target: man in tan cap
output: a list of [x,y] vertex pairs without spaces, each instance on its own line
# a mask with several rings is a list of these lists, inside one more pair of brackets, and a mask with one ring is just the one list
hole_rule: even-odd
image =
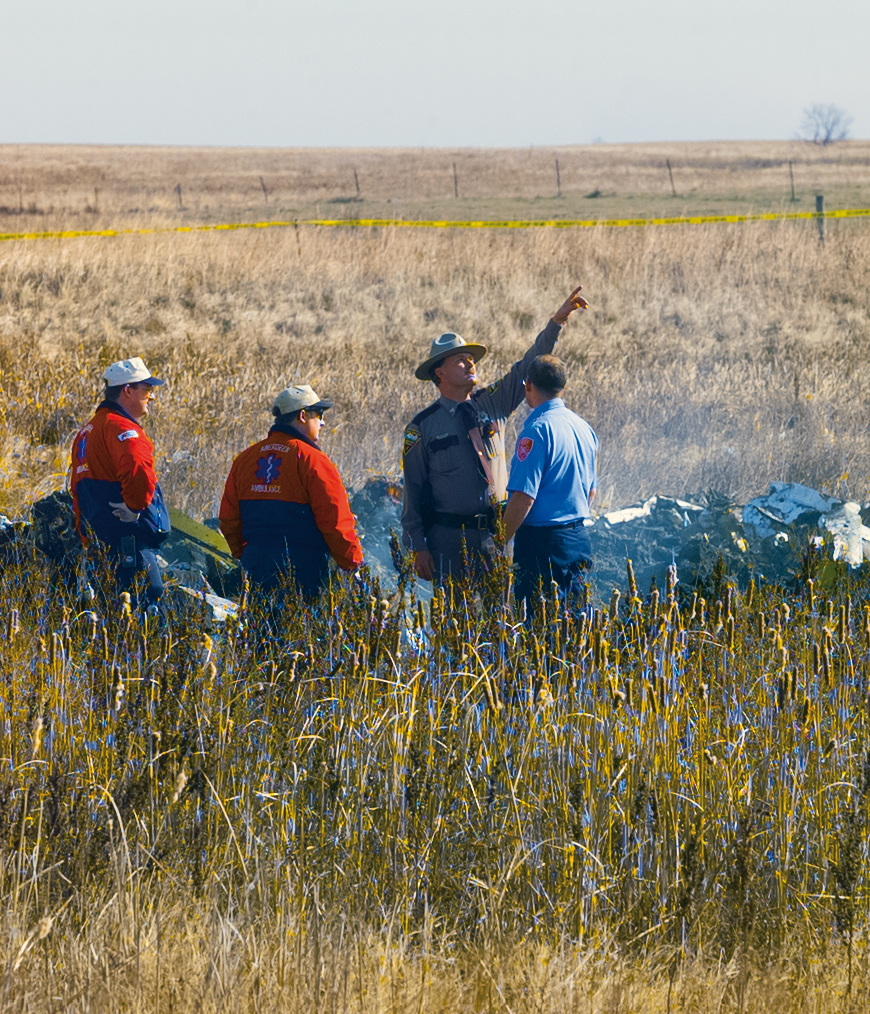
[[529,364],[538,356],[552,353],[563,325],[574,311],[588,307],[579,285],[561,306],[527,352],[502,379],[478,391],[477,364],[487,353],[486,346],[468,343],[456,333],[443,334],[432,343],[429,358],[414,372],[418,380],[431,381],[439,388],[439,399],[415,416],[405,429],[403,452],[404,491],[403,536],[405,545],[414,552],[416,573],[421,579],[438,581],[461,568],[464,547],[472,561],[488,566],[496,552],[493,535],[496,504],[502,504],[506,498],[507,478],[504,437],[506,420],[523,399],[523,384]]
[[220,526],[234,556],[239,559],[253,584],[263,591],[272,591],[280,585],[283,575],[291,566],[297,585],[306,598],[316,598],[328,576],[328,560],[331,555],[341,569],[354,572],[363,562],[363,554],[345,488],[334,463],[319,449],[318,440],[324,413],[334,402],[320,398],[308,384],[284,389],[275,399],[272,410],[275,420],[267,436],[238,455],[231,466],[219,512]]
[[71,466],[71,489],[77,528],[84,545],[92,550],[101,545],[114,569],[119,592],[132,588],[137,574],[146,573],[148,604],[155,604],[164,589],[155,551],[170,532],[169,515],[155,474],[153,445],[141,426],[154,388],[166,382],[154,377],[139,356],[111,364],[103,373],[104,397],[93,418],[78,432],[73,444]]

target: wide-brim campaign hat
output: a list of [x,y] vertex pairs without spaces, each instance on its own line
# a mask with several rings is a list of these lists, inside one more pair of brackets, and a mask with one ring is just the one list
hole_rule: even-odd
[[103,374],[103,379],[108,387],[116,387],[136,383],[147,383],[152,386],[164,385],[165,380],[154,377],[139,356],[133,358],[117,361],[108,366]]
[[431,380],[430,373],[432,368],[450,355],[460,352],[468,353],[477,361],[483,358],[487,353],[487,347],[479,344],[469,343],[457,333],[448,332],[441,335],[432,342],[429,358],[418,367],[415,372],[416,378],[420,380]]
[[273,403],[273,408],[283,415],[294,413],[303,409],[318,410],[322,411],[333,407],[333,401],[328,399],[321,399],[310,385],[297,385],[283,390],[276,397]]

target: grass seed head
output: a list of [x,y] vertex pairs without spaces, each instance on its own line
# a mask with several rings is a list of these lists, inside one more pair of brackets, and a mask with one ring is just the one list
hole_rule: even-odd
[[40,714],[34,721],[32,729],[31,760],[36,760],[39,756],[41,751],[44,731],[44,723],[43,718]]
[[179,772],[176,779],[170,804],[174,805],[178,802],[188,783],[189,779],[189,775],[186,768],[182,768]]

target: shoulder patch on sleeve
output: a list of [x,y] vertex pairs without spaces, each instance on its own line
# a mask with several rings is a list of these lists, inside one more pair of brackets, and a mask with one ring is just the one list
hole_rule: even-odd
[[117,435],[117,439],[121,442],[132,439],[137,438],[139,434],[137,430],[133,429],[129,429]]
[[437,401],[415,415],[412,420],[410,426],[419,426],[424,420],[437,411],[441,404]]
[[534,443],[533,439],[528,437],[524,437],[519,440],[517,447],[517,457],[520,462],[524,462],[531,451]]
[[502,379],[499,379],[485,389],[485,392],[490,395],[494,394],[502,384]]
[[404,436],[402,454],[403,459],[407,454],[422,438],[422,433],[418,426],[411,423],[406,428],[404,432]]

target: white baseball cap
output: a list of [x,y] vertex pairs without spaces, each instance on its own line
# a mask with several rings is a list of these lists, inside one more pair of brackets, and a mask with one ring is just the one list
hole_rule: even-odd
[[136,383],[148,383],[153,386],[165,384],[165,380],[154,378],[140,357],[134,357],[129,359],[114,362],[103,372],[103,378],[108,387],[113,387]]
[[297,385],[283,390],[276,397],[273,403],[273,408],[282,415],[293,413],[305,409],[324,410],[333,407],[333,402],[328,399],[321,399],[310,385]]

